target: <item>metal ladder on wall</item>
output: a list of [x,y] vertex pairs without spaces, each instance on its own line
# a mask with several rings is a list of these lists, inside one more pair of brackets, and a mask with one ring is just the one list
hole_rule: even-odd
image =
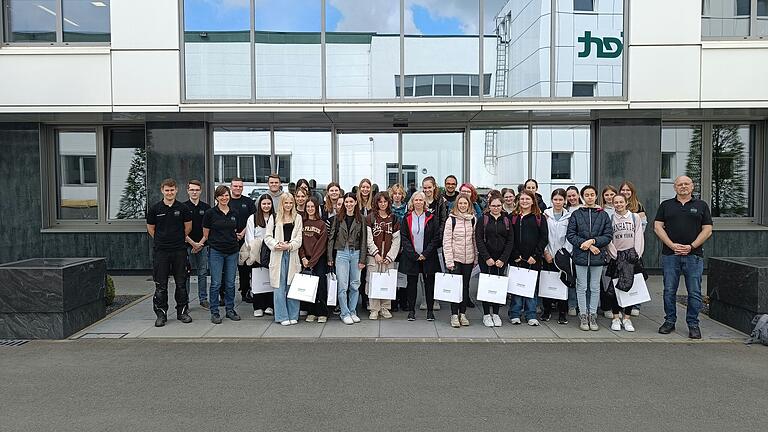
[[[494,88],[494,97],[498,98],[506,96],[506,85],[508,68],[509,28],[511,20],[511,13],[501,17],[496,16],[496,68]],[[497,144],[496,146],[498,130],[486,130],[485,135],[485,141],[484,164],[487,171],[491,174],[495,175],[497,166]]]

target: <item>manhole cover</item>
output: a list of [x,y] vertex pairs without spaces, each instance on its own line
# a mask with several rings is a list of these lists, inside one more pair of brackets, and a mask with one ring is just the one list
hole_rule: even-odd
[[23,345],[29,342],[28,340],[0,340],[0,347],[14,347]]

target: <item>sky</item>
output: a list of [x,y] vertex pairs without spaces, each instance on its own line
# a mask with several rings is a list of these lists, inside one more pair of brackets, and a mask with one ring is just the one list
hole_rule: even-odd
[[[406,34],[441,35],[469,35],[478,33],[478,0],[406,0],[404,21]],[[326,29],[330,32],[372,32],[398,35],[400,26],[399,0],[327,0]],[[256,0],[256,30],[271,31],[320,32],[320,0]],[[185,0],[185,21],[187,30],[247,30],[249,26],[249,0]],[[506,0],[486,0],[486,23],[492,22],[492,15],[505,4]]]

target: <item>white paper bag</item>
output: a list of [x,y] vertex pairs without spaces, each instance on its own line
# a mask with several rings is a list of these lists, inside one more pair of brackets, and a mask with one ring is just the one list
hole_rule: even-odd
[[508,277],[506,276],[490,275],[482,272],[479,277],[477,296],[477,300],[500,304],[506,304],[506,300],[508,283]]
[[326,304],[329,306],[337,306],[337,279],[335,273],[329,273],[326,275],[327,281],[327,295]]
[[534,298],[535,296],[536,283],[538,275],[537,271],[514,266],[510,266],[508,276],[509,277],[508,292],[514,295],[529,298]]
[[394,300],[396,299],[397,284],[397,269],[390,269],[386,271],[380,272],[372,271],[368,273],[369,282],[369,297],[373,299]]
[[539,297],[561,300],[567,300],[568,296],[568,287],[561,281],[559,272],[549,271],[540,271],[539,288]]
[[460,303],[463,299],[463,281],[461,275],[442,273],[435,273],[434,298],[435,300],[451,302],[452,303]]
[[288,292],[287,298],[311,303],[315,303],[315,298],[319,281],[319,277],[300,273],[296,273],[293,279]]
[[[623,308],[651,301],[649,292],[647,288],[646,282],[642,274],[639,273],[634,275],[632,288],[627,293],[618,289],[615,289],[616,296],[618,305]],[[619,279],[613,279],[614,288],[617,284]]]
[[274,292],[271,286],[269,272],[269,268],[260,267],[258,268],[253,268],[251,278],[251,291],[253,294],[268,293]]

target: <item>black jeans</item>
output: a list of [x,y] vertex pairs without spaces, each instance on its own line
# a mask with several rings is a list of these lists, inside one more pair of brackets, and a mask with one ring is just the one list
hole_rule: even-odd
[[[497,275],[503,275],[506,273],[507,265],[501,268],[495,267],[496,266],[490,267],[484,262],[482,260],[479,265],[481,273]],[[482,303],[483,313],[484,315],[488,315],[492,313],[498,316],[501,304],[483,301]]]
[[[558,314],[566,314],[568,310],[568,300],[560,300],[545,298],[541,298],[542,304],[542,310],[546,313],[552,314],[553,306],[556,307]],[[544,260],[542,267],[542,271],[551,271],[560,272],[553,263],[548,263]]]
[[[361,305],[364,311],[367,310],[369,303],[369,298],[367,294],[365,289],[367,281],[367,265],[366,268],[362,269],[360,273],[360,284],[359,293],[361,300]],[[360,253],[362,254],[365,252],[361,251]]]
[[615,291],[611,291],[606,293],[606,299],[608,303],[604,305],[606,306],[603,310],[607,310],[606,308],[610,308],[615,317],[618,317],[617,313],[622,312],[628,317],[630,315],[633,308],[632,306],[624,308],[621,308],[618,304],[616,296]]
[[[428,311],[433,311],[435,274],[434,273],[428,274],[424,273],[424,262],[418,262],[419,268],[419,272],[424,278],[426,302]],[[415,312],[418,280],[418,275],[409,275],[407,277],[407,288],[408,310],[411,312]]]
[[313,268],[311,268],[312,274],[319,277],[317,293],[313,304],[308,304],[308,314],[318,316],[328,316],[327,297],[327,263],[323,256]]
[[180,313],[184,311],[188,304],[188,288],[186,283],[187,275],[187,260],[186,249],[181,249],[177,250],[155,250],[153,258],[153,277],[156,287],[155,293],[153,299],[153,308],[154,312],[161,311],[167,315],[168,305],[168,279],[171,274],[174,278],[176,288],[174,294],[177,312]]
[[471,274],[474,264],[465,264],[457,262],[454,262],[454,267],[453,274],[459,274],[462,276],[463,288],[462,293],[463,295],[461,303],[451,303],[451,311],[452,315],[462,314],[466,313],[467,306],[466,306],[469,299],[469,291]]

